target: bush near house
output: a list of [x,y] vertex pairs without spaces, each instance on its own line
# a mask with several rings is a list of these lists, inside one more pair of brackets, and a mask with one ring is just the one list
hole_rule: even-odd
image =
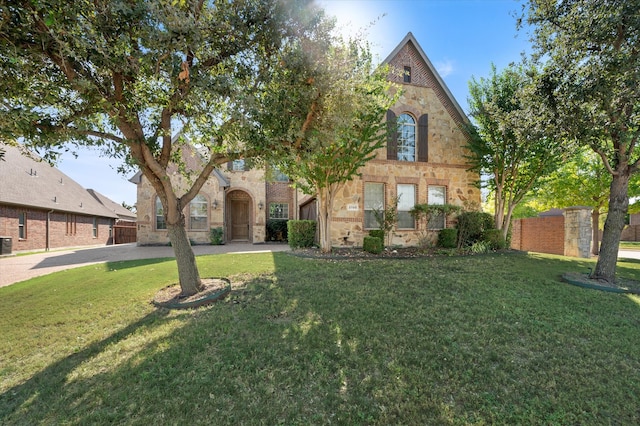
[[288,238],[289,246],[293,249],[313,246],[315,242],[316,228],[317,224],[316,221],[310,220],[290,220],[287,222]]
[[219,227],[215,228],[211,228],[210,231],[210,240],[212,245],[223,245],[224,243],[224,234],[223,229],[222,227]]
[[502,231],[497,229],[486,229],[483,233],[482,240],[489,244],[490,248],[494,250],[502,250],[506,248],[507,244],[505,240],[502,235]]
[[378,237],[370,236],[364,236],[363,246],[363,250],[370,253],[377,254],[381,253],[383,249],[383,240]]
[[288,220],[276,219],[270,219],[266,221],[267,241],[286,241],[288,238]]
[[441,230],[438,234],[438,246],[444,248],[457,248],[457,242],[458,230],[454,228],[447,228]]
[[378,230],[370,230],[369,232],[369,236],[378,238],[384,243],[385,232],[381,229],[376,229]]
[[473,211],[468,211],[460,214],[457,218],[458,239],[457,244],[458,248],[469,247],[475,243],[483,240],[483,234],[486,230],[495,229],[494,218],[488,213]]

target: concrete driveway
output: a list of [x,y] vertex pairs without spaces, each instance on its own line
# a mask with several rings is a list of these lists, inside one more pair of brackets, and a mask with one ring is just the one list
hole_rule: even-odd
[[[19,256],[0,257],[0,288],[17,282],[58,271],[92,264],[127,260],[161,258],[174,258],[173,248],[166,246],[149,246],[139,247],[134,243],[128,244],[45,252]],[[224,245],[203,245],[193,246],[195,255],[233,253],[266,252],[286,251],[290,249],[287,244],[265,244],[232,243]]]

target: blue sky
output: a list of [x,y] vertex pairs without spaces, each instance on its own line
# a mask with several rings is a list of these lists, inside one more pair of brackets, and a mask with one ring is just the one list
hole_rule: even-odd
[[[522,52],[529,50],[529,35],[523,30],[517,32],[515,15],[521,10],[521,0],[316,0],[330,15],[336,16],[339,29],[346,33],[363,30],[378,60],[382,61],[392,51],[408,32],[412,33],[438,71],[463,110],[467,111],[468,83],[473,76],[477,78],[488,76],[492,62],[500,70],[512,62],[518,61]],[[136,186],[127,180],[130,176],[119,175],[116,171],[117,163],[92,151],[82,150],[77,159],[70,155],[63,156],[56,167],[86,188],[96,190],[118,203],[125,202],[133,206],[136,199]]]

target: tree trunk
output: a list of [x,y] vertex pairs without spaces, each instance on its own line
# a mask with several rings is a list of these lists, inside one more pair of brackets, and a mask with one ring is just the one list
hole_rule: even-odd
[[610,188],[609,209],[605,223],[598,261],[591,277],[595,279],[601,279],[611,283],[615,283],[615,277],[619,246],[622,231],[624,227],[629,202],[628,195],[628,190],[629,176],[624,172],[613,176],[613,178]]
[[175,254],[177,264],[182,296],[190,296],[197,293],[202,290],[202,284],[196,262],[192,247],[188,238],[183,217],[183,219],[176,224],[171,224],[167,223],[168,234]]
[[592,221],[592,255],[598,255],[600,246],[599,235],[599,219],[600,213],[598,208],[594,208],[591,215]]
[[502,191],[500,187],[497,187],[495,196],[494,205],[494,220],[496,229],[501,230],[503,229],[504,215],[504,201],[502,198]]
[[331,232],[330,228],[331,220],[332,198],[330,190],[325,188],[318,191],[318,224],[320,232],[320,244],[321,252],[326,253],[330,253],[332,248],[331,239]]

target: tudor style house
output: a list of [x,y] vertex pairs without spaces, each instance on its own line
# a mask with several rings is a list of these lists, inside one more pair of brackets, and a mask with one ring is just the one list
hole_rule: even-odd
[[[408,211],[416,204],[429,204],[480,205],[480,192],[475,183],[479,177],[477,173],[469,172],[465,159],[465,136],[461,128],[468,120],[461,108],[412,34],[408,34],[383,62],[390,65],[389,79],[402,87],[402,95],[392,109],[387,112],[386,121],[398,125],[398,132],[376,156],[360,170],[361,176],[345,184],[336,196],[334,204],[331,241],[334,246],[350,245],[361,246],[365,235],[371,230],[379,228],[373,212],[398,199],[398,220],[391,243],[406,246],[417,245],[422,234]],[[240,160],[229,164],[226,170],[216,170],[185,212],[189,236],[194,243],[208,243],[210,228],[222,227],[226,242],[241,241],[260,243],[265,241],[267,219],[315,219],[315,198],[300,194],[290,187],[287,177],[275,172],[266,174],[264,170],[246,170],[244,161]],[[160,202],[148,181],[138,173],[131,181],[137,184],[138,244],[166,244],[168,239]],[[430,222],[429,228],[435,230],[449,226],[442,217],[440,221]]]
[[0,161],[0,238],[11,241],[11,252],[38,250],[45,250],[56,248],[114,244],[114,227],[121,222],[135,222],[136,218],[135,214],[96,191],[84,188],[59,170],[40,160],[35,155],[27,156],[18,147],[0,144],[5,153],[4,161]]

